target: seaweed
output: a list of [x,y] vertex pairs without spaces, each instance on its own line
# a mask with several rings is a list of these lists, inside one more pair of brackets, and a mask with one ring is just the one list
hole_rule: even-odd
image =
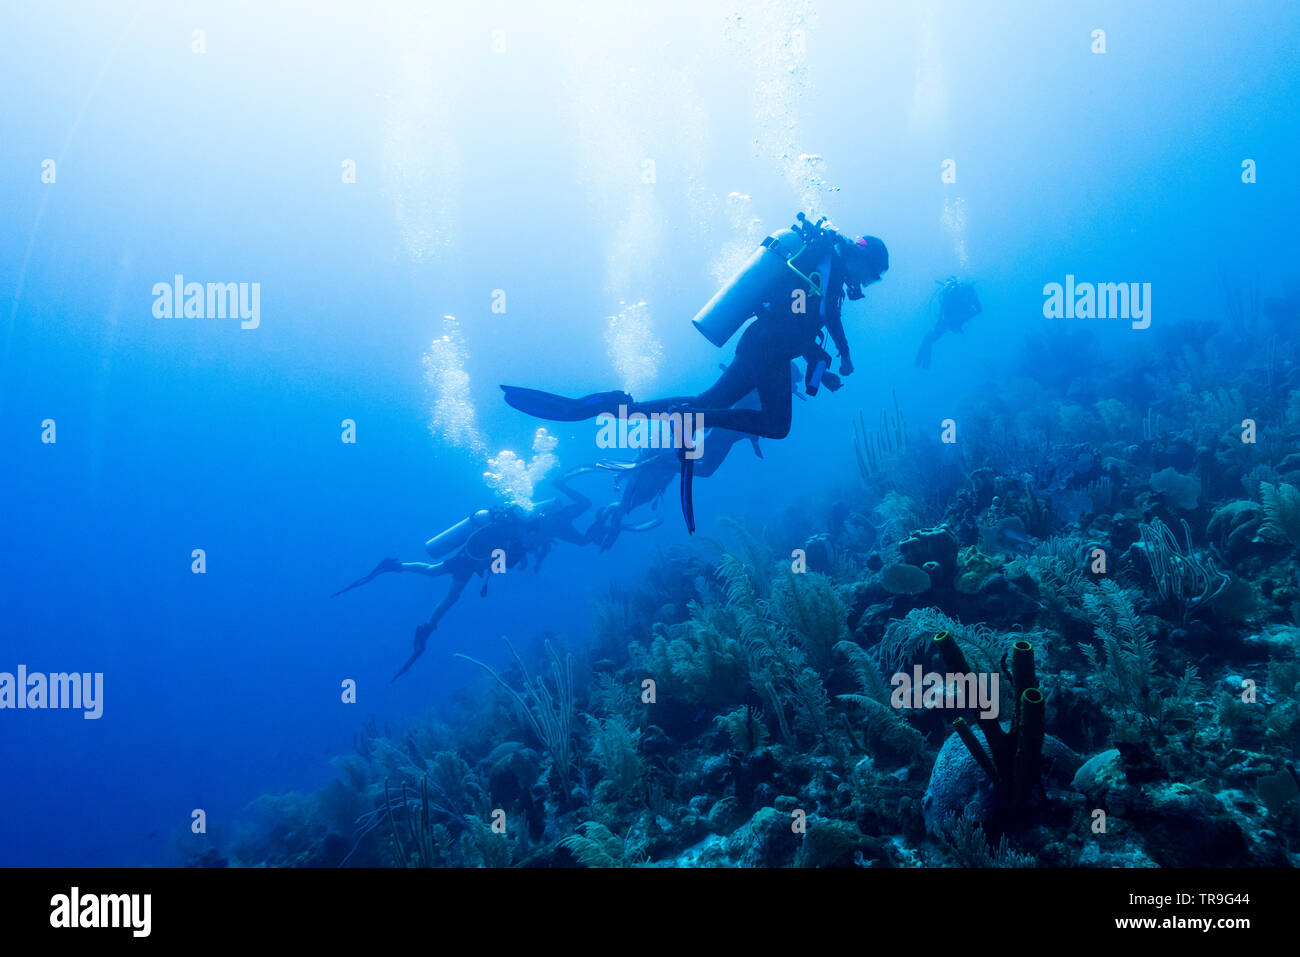
[[837,699],[857,704],[863,713],[863,732],[865,749],[882,748],[894,750],[911,758],[920,754],[925,748],[925,736],[910,725],[905,717],[890,704],[890,691],[878,671],[876,663],[867,651],[851,641],[840,641],[834,649],[845,657],[858,680],[860,692],[837,695]]
[[996,848],[990,849],[987,836],[979,819],[967,809],[959,818],[954,811],[946,817],[938,834],[940,846],[962,866],[972,868],[1032,868],[1037,866],[1034,856],[1012,848],[1006,835],[1002,835]]
[[572,655],[566,655],[563,663],[548,640],[545,647],[551,658],[551,669],[554,692],[549,688],[541,677],[532,678],[512,645],[506,640],[507,644],[523,676],[523,691],[517,691],[492,668],[479,660],[463,654],[455,655],[485,670],[510,697],[522,717],[552,758],[560,790],[565,791],[570,776],[572,723],[574,718]]
[[1132,597],[1114,580],[1104,580],[1084,597],[1085,610],[1094,623],[1098,646],[1082,646],[1091,669],[1088,681],[1098,692],[1101,705],[1109,711],[1115,724],[1122,729],[1161,734],[1173,719],[1190,719],[1192,699],[1198,688],[1199,678],[1195,666],[1188,664],[1182,676],[1169,687],[1162,688],[1155,662],[1156,647],[1147,625],[1134,609]]
[[1220,571],[1211,558],[1199,556],[1193,548],[1190,529],[1186,521],[1182,521],[1186,548],[1182,547],[1171,531],[1159,518],[1140,526],[1142,552],[1149,564],[1157,592],[1162,600],[1171,606],[1177,622],[1182,624],[1197,611],[1215,598],[1229,583],[1229,577]]
[[1275,485],[1262,481],[1258,487],[1264,513],[1264,521],[1259,530],[1260,537],[1271,542],[1290,545],[1294,548],[1300,547],[1300,490],[1286,482]]

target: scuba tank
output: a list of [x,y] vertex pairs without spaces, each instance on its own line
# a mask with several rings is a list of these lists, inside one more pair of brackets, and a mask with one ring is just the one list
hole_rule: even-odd
[[936,280],[939,287],[935,294],[939,299],[938,316],[938,324],[954,332],[960,332],[965,323],[981,313],[982,307],[972,284],[952,276],[945,280]]
[[789,268],[809,285],[811,294],[819,297],[824,294],[827,277],[819,266],[828,256],[838,236],[822,216],[814,225],[800,211],[795,225],[766,237],[741,270],[708,301],[691,322],[715,346],[722,347],[748,319],[755,315],[771,287]]
[[491,514],[487,509],[478,511],[426,542],[425,547],[429,556],[435,560],[441,559],[462,546],[468,541],[470,534],[486,525]]

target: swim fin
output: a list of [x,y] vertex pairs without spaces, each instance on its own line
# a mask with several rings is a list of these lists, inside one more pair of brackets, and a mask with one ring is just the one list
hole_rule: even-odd
[[930,369],[932,345],[937,338],[932,331],[926,334],[921,344],[914,362],[915,366],[921,369],[926,370]]
[[634,400],[626,393],[618,390],[591,394],[575,399],[528,388],[501,385],[507,404],[532,416],[555,421],[580,421],[592,418],[602,413],[616,414],[619,405],[631,405]]
[[394,558],[388,558],[380,562],[373,571],[345,587],[331,594],[331,598],[335,597],[369,582],[382,573],[391,572],[400,572],[402,568],[400,561]]
[[633,462],[614,460],[602,460],[596,464],[599,469],[619,473],[623,473],[632,471],[639,467],[639,462]]
[[679,449],[678,453],[681,466],[680,485],[680,497],[682,510],[689,534],[693,534],[696,528],[695,524],[693,506],[693,488],[694,460],[686,457],[683,450]]
[[637,524],[621,524],[622,531],[637,532],[643,532],[652,530],[662,525],[662,519],[658,518],[654,518]]

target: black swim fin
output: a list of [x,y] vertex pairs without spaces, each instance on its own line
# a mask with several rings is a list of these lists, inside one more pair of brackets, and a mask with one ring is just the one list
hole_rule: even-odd
[[927,333],[922,342],[915,359],[914,363],[916,367],[925,370],[930,369],[932,345],[938,337],[932,331]]
[[631,405],[634,400],[626,393],[618,390],[591,394],[575,399],[528,388],[501,385],[507,404],[532,416],[555,421],[580,421],[592,418],[602,413],[617,414],[619,405]]
[[679,449],[678,454],[681,465],[680,496],[682,510],[689,534],[693,534],[696,528],[695,524],[693,506],[693,486],[694,460],[685,456],[684,449]]
[[331,594],[331,598],[335,597],[369,582],[382,573],[391,572],[398,572],[402,571],[400,560],[393,558],[382,560],[375,569],[363,577],[343,588]]

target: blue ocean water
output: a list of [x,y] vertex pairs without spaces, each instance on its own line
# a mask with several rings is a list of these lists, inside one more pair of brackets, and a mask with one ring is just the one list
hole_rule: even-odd
[[[593,597],[645,578],[659,549],[687,540],[671,486],[656,531],[623,537],[609,554],[560,544],[540,571],[510,572],[480,599],[476,580],[408,675],[389,683],[444,584],[397,575],[331,601],[328,595],[390,555],[419,561],[426,538],[503,497],[484,476],[503,449],[528,459],[538,424],[500,401],[499,382],[576,395],[622,386],[639,395],[694,394],[732,353],[709,346],[688,321],[762,237],[804,210],[889,244],[891,270],[844,314],[857,369],[842,391],[796,402],[792,433],[754,458],[742,444],[715,478],[696,483],[697,537],[722,534],[721,517],[808,522],[857,482],[852,423],[898,401],[914,428],[933,430],[963,396],[994,387],[1028,336],[1089,331],[1114,358],[1147,332],[1122,321],[1044,318],[1043,285],[1067,279],[1151,283],[1153,327],[1222,313],[1225,276],[1281,294],[1295,280],[1297,13],[1294,3],[713,3],[660,4],[197,4],[45,5],[0,13],[0,196],[6,227],[0,241],[0,670],[103,673],[103,712],[0,710],[0,864],[15,865],[173,865],[194,854],[193,809],[217,831],[260,794],[320,787],[367,718],[397,724],[428,712],[482,677],[455,652],[505,663],[501,641],[590,632]],[[192,281],[259,285],[257,327],[229,318],[158,318],[155,285]],[[937,279],[956,274],[977,281],[984,312],[960,337],[941,340],[927,373],[911,365]],[[591,424],[547,423],[561,471],[600,458]],[[599,502],[615,497],[607,478],[574,482]],[[1065,362],[1054,373],[1065,393],[1076,370]],[[1242,183],[1242,161],[1254,160],[1258,182]],[[357,703],[340,701],[346,679],[357,682]]]

